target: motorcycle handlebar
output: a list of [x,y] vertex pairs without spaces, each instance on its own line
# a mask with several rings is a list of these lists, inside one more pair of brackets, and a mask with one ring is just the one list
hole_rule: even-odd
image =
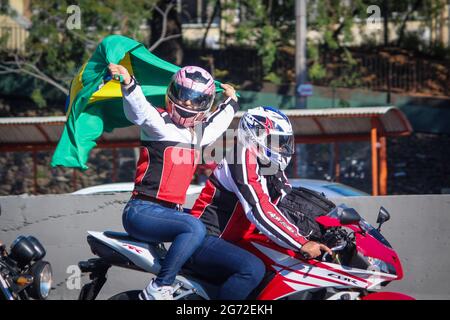
[[[346,248],[347,244],[346,240],[343,244],[336,246],[330,249],[333,252],[340,251]],[[322,261],[326,261],[326,257],[330,254],[328,252],[324,252],[326,253],[322,256]]]
[[[330,249],[330,250],[334,252],[344,250],[347,245],[347,241],[346,241],[340,245],[334,247]],[[300,255],[305,259],[308,260],[312,258],[308,253],[301,251],[299,251]],[[327,252],[325,252],[322,257],[322,261],[325,261],[326,259],[326,257],[330,254]]]

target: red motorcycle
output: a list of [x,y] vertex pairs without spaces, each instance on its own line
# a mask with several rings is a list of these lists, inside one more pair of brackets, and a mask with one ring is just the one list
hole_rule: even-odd
[[[254,233],[247,236],[237,244],[253,253],[263,260],[266,266],[266,275],[258,288],[250,295],[249,299],[268,300],[282,299],[291,300],[324,300],[381,299],[385,300],[396,299],[414,299],[406,295],[392,292],[380,292],[380,290],[392,281],[401,280],[403,276],[402,267],[398,256],[389,243],[380,232],[380,226],[390,218],[389,213],[381,206],[377,219],[378,229],[372,226],[359,215],[355,209],[340,205],[327,214],[316,219],[323,229],[323,236],[321,241],[331,248],[333,255],[325,253],[317,259],[307,259],[299,253],[278,246],[261,233]],[[92,251],[98,258],[80,262],[79,266],[82,272],[90,273],[91,281],[81,289],[79,300],[94,300],[105,283],[108,269],[113,266],[133,269],[155,274],[160,268],[159,260],[164,258],[166,248],[160,243],[144,243],[132,238],[128,234],[108,231],[104,232],[89,232],[87,239]],[[206,299],[214,299],[217,286],[202,278],[187,266],[176,278],[174,299]],[[117,294],[109,299],[136,299],[140,289]]]

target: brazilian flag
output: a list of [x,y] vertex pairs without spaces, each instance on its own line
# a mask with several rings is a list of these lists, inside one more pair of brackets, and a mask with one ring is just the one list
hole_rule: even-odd
[[119,81],[114,80],[104,81],[109,78],[107,66],[111,63],[124,65],[141,85],[145,96],[155,106],[164,106],[164,99],[167,87],[174,73],[178,71],[179,67],[161,59],[149,52],[144,45],[132,39],[118,35],[112,35],[103,39],[91,57],[82,67],[72,81],[69,95],[67,99],[67,119],[64,130],[54,153],[51,165],[78,168],[84,170],[88,168],[86,165],[90,151],[96,146],[96,141],[104,131],[110,132],[115,128],[127,127],[133,124],[127,120],[123,112],[122,95]]

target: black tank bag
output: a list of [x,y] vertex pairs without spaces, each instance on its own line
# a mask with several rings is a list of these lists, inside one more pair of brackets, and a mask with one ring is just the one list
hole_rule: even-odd
[[316,218],[327,214],[337,206],[323,195],[323,194],[301,187],[291,189],[293,190],[285,196],[278,204],[277,207],[298,227],[300,234],[305,235],[303,236],[309,235],[308,240],[319,241],[322,237],[323,233],[320,225],[316,222]]

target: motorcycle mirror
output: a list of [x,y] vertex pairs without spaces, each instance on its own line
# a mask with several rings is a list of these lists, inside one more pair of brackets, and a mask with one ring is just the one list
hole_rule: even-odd
[[341,224],[346,225],[353,224],[358,222],[362,219],[361,218],[357,211],[353,208],[347,208],[343,209],[340,216],[339,217]]
[[386,222],[390,219],[390,215],[388,211],[382,206],[381,206],[378,214],[377,221],[375,221],[379,224],[378,229],[379,232],[382,224]]

